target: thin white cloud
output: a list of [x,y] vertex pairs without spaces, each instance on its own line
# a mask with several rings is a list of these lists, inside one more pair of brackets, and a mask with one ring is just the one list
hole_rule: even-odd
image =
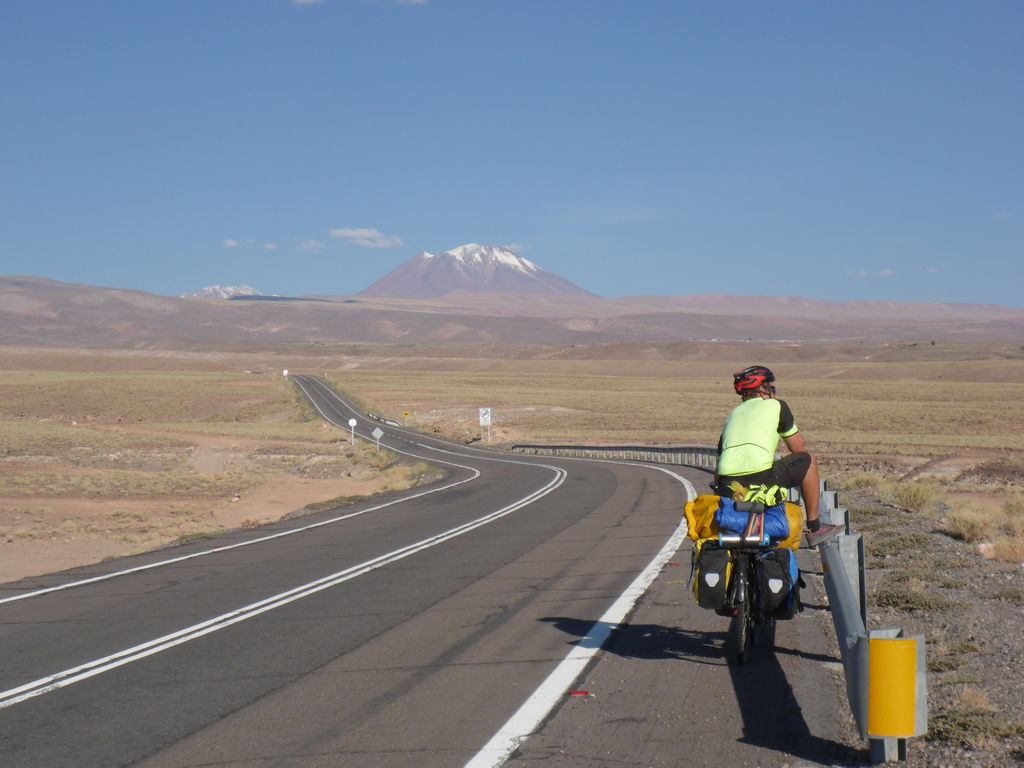
[[401,5],[425,5],[429,4],[429,0],[396,0],[396,4]]
[[277,243],[263,241],[253,238],[246,238],[242,240],[233,238],[228,238],[223,241],[224,248],[233,249],[240,248],[247,249],[261,247],[267,250],[276,250],[278,247]]
[[878,277],[890,277],[896,274],[894,270],[888,268],[880,271],[874,276]]
[[292,5],[305,5],[322,4],[325,0],[292,0]]
[[296,250],[303,252],[317,252],[324,249],[326,246],[314,238],[308,238],[300,243]]
[[937,268],[929,266],[924,270],[928,274],[939,274],[940,272],[941,271]]
[[404,244],[398,236],[386,236],[377,229],[367,228],[337,228],[330,230],[331,237],[344,239],[351,244],[362,247],[377,248],[387,248],[400,247]]
[[870,273],[865,270],[861,270],[853,274],[852,276],[860,278],[885,278],[895,276],[896,274],[895,270],[888,268],[872,273]]

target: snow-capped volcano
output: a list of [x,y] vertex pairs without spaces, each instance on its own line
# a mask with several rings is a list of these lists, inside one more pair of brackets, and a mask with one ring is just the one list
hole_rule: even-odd
[[215,285],[202,288],[196,291],[187,293],[180,294],[179,298],[206,298],[229,299],[235,296],[261,296],[262,294],[251,287],[246,285],[234,286],[225,286]]
[[465,245],[437,254],[424,252],[406,262],[361,292],[361,296],[396,297],[437,297],[459,290],[536,294],[553,294],[592,295],[569,281],[544,270],[511,249],[474,243]]

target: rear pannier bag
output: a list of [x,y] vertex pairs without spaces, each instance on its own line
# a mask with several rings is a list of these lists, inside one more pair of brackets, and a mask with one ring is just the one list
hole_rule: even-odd
[[694,555],[694,563],[693,590],[695,598],[700,606],[707,609],[718,609],[724,607],[731,568],[731,562],[728,550],[719,547],[715,541],[703,540],[697,543]]
[[778,619],[790,619],[800,610],[799,591],[799,573],[795,555],[791,550],[780,548],[765,553],[760,559],[759,568],[760,591],[766,613]]

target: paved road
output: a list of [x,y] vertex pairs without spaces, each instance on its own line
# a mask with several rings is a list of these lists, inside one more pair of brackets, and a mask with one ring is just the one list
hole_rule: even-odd
[[[704,765],[680,759],[708,729],[654,727],[666,712],[680,722],[697,700],[709,715],[731,725],[706,743],[769,765],[777,758],[824,759],[837,753],[835,688],[819,661],[827,651],[792,650],[818,717],[801,716],[800,697],[777,653],[751,672],[729,668],[721,651],[724,630],[685,596],[686,567],[649,568],[677,531],[686,482],[662,469],[625,464],[520,458],[457,445],[384,426],[383,446],[446,465],[451,475],[433,486],[201,542],[0,587],[0,766],[16,767],[205,766],[451,766],[496,764],[516,743],[507,723],[517,712],[538,717],[537,734],[515,750],[510,764]],[[557,695],[555,712],[523,704],[540,685],[564,669],[567,653],[586,656],[580,663],[600,696]],[[597,657],[592,646],[645,568],[657,578],[628,625]],[[780,737],[765,735],[748,697],[767,682],[788,690],[785,709],[768,720],[785,726]],[[343,425],[353,416],[350,407],[315,378],[294,377],[324,418]],[[807,637],[824,648],[823,634],[806,622]],[[364,436],[377,425],[360,415],[357,433]],[[697,470],[688,471],[693,481],[707,482]]]

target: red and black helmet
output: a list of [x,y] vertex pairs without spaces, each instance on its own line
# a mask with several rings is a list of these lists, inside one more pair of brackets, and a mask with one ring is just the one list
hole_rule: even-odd
[[752,393],[758,390],[764,385],[774,382],[775,377],[771,370],[766,367],[758,365],[754,365],[734,374],[734,388],[737,394],[743,395]]

